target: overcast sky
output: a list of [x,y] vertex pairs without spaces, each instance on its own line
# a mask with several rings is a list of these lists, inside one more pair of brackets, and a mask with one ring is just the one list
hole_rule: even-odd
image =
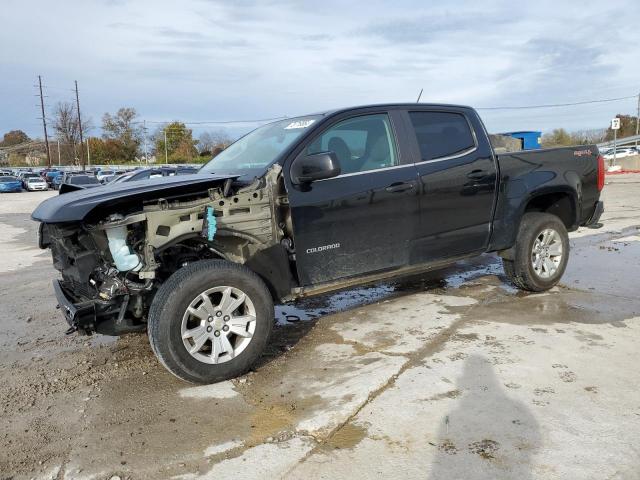
[[[0,135],[11,129],[22,129],[34,136],[41,135],[35,85],[38,73],[43,76],[49,109],[59,100],[72,100],[73,81],[78,79],[83,113],[99,126],[102,113],[133,105],[144,119],[196,121],[255,119],[302,114],[344,106],[372,103],[415,101],[422,87],[424,102],[460,103],[480,107],[561,103],[635,95],[640,89],[640,0],[610,1],[460,2],[390,1],[187,0],[175,1],[145,0],[2,0],[0,31]],[[604,127],[615,113],[635,113],[635,99],[612,103],[552,109],[508,111],[480,111],[490,131],[563,128],[576,129]],[[194,126],[195,134],[215,126]]]

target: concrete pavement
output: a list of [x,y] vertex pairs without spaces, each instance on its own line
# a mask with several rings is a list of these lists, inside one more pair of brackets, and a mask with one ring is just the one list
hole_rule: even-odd
[[[0,473],[18,478],[180,478],[185,479],[242,478],[360,478],[481,479],[640,478],[640,376],[633,367],[640,339],[640,300],[637,295],[640,212],[640,174],[607,177],[605,228],[572,233],[572,255],[563,285],[543,294],[521,293],[506,283],[497,257],[487,255],[431,275],[359,289],[278,308],[279,324],[274,341],[258,369],[240,379],[209,386],[191,387],[170,376],[157,364],[143,336],[128,336],[114,341],[103,338],[59,337],[63,329],[48,298],[46,282],[39,293],[42,305],[24,307],[24,298],[13,294],[17,271],[4,268],[0,276],[0,293],[12,306],[0,316],[2,349],[0,379],[6,387],[0,399]],[[32,286],[55,275],[48,263],[30,252],[20,262],[33,262],[20,278]],[[22,230],[20,240],[31,234],[20,218],[0,209],[0,223]],[[37,327],[39,341],[28,334]]]

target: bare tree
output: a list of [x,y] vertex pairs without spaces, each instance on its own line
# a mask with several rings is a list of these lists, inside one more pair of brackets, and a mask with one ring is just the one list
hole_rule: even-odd
[[[80,140],[80,132],[78,124],[76,106],[71,102],[66,101],[57,103],[53,109],[53,126],[57,139],[60,143],[60,151],[65,163],[80,164],[77,152],[77,147]],[[91,118],[85,118],[82,123],[82,133],[86,136],[91,127]]]
[[233,142],[231,138],[224,130],[216,130],[218,131],[205,132],[200,135],[198,145],[199,154],[209,154],[223,150]]
[[607,133],[607,129],[591,129],[585,130],[577,131],[572,134],[579,143],[584,144],[596,144],[605,141]]

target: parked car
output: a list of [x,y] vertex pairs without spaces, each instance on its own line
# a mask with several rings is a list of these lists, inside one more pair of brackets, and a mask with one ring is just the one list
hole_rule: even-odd
[[[635,147],[618,147],[615,153],[615,158],[617,159],[640,154]],[[607,160],[614,160],[614,149],[612,148],[602,153],[603,157]]]
[[188,175],[197,173],[198,169],[194,167],[163,167],[159,168],[140,169],[125,173],[115,178],[108,183],[112,185],[123,182],[127,182],[145,180],[156,178],[166,177],[178,175]]
[[55,190],[59,190],[61,184],[64,176],[64,174],[59,174],[61,175],[56,175],[51,178],[51,187]]
[[55,168],[44,168],[39,172],[40,176],[44,179],[46,179],[46,175],[51,172],[59,171],[59,169]]
[[40,247],[49,249],[63,279],[54,281],[54,291],[71,331],[115,335],[147,329],[152,348],[162,364],[175,375],[190,382],[209,383],[241,375],[259,358],[268,340],[274,321],[274,304],[374,281],[440,268],[465,258],[496,251],[502,259],[505,273],[518,288],[539,292],[557,285],[567,265],[570,245],[567,232],[582,226],[597,227],[604,206],[599,196],[604,184],[604,162],[595,145],[494,154],[479,114],[469,107],[420,104],[400,104],[351,108],[279,121],[259,127],[224,150],[195,174],[128,183],[63,194],[43,202],[31,215],[40,225]]
[[88,184],[95,185],[99,183],[95,178],[90,172],[82,171],[66,171],[64,172],[60,172],[60,175],[52,176],[52,187],[57,190],[59,190],[62,184],[67,184],[74,183],[70,181],[70,179],[77,176],[89,178],[93,180],[82,180],[74,181],[75,183],[80,184],[84,182]]
[[41,178],[39,174],[37,173],[23,172],[19,177],[22,183],[23,188],[27,190],[27,180],[31,178],[41,179],[39,178]]
[[62,188],[64,185],[76,187],[71,189],[67,188],[67,191],[75,189],[81,189],[94,187],[102,185],[95,176],[82,172],[81,173],[75,172],[66,172],[63,176],[60,184],[58,187],[62,193]]
[[56,176],[57,177],[62,178],[63,173],[64,172],[55,170],[45,173],[44,178],[50,188],[55,188],[54,185]]
[[23,183],[24,188],[29,191],[39,191],[48,190],[48,186],[45,180],[38,176],[36,177],[27,177]]
[[9,192],[22,192],[22,183],[17,177],[13,176],[0,176],[0,192],[8,193]]
[[95,177],[97,178],[100,183],[106,183],[107,178],[112,176],[115,175],[115,170],[105,169],[101,169],[96,172]]

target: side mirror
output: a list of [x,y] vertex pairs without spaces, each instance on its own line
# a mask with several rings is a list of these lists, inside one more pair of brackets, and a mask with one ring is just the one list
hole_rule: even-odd
[[339,160],[334,152],[321,152],[319,153],[298,157],[292,163],[290,170],[291,179],[294,184],[306,184],[315,181],[335,177],[339,175],[341,171]]

